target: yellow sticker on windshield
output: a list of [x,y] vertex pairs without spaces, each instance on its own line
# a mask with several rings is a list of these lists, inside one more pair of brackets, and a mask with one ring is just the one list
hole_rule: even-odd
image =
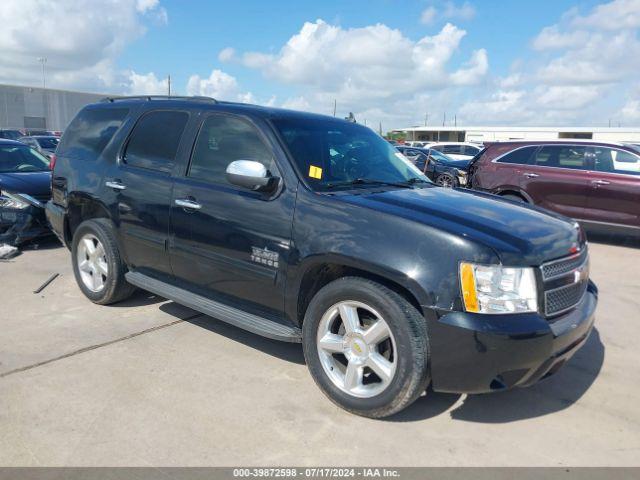
[[310,165],[309,170],[309,174],[307,175],[311,178],[317,179],[321,179],[322,177],[322,168],[316,166]]

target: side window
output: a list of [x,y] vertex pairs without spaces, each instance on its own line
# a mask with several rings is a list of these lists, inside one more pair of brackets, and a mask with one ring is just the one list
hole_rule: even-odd
[[480,151],[481,150],[477,148],[472,146],[467,145],[462,147],[463,149],[463,153],[466,155],[474,156],[478,154]]
[[519,148],[508,153],[499,159],[497,162],[500,163],[519,164],[524,165],[528,164],[531,158],[537,147],[533,146],[528,146],[530,147]]
[[586,147],[580,146],[544,146],[538,151],[535,157],[535,165],[540,166],[557,167],[571,169],[586,169]]
[[225,176],[226,169],[230,163],[236,160],[252,160],[262,163],[269,170],[273,172],[274,166],[273,155],[270,148],[263,142],[255,128],[247,121],[227,115],[212,115],[205,120],[199,133],[193,152],[188,174],[189,177],[195,178],[215,183],[227,183]]
[[63,135],[58,148],[58,155],[90,159],[96,159],[102,152],[129,113],[128,109],[120,108],[88,108],[81,111],[69,125]]
[[640,175],[640,157],[626,151],[619,150],[601,147],[595,147],[593,151],[595,167],[596,171],[636,175]]
[[460,154],[461,152],[461,147],[458,145],[445,145],[443,149],[441,151],[446,154]]
[[182,135],[189,117],[189,113],[176,111],[153,111],[143,115],[134,128],[124,154],[123,159],[126,164],[131,166],[167,172],[172,169]]

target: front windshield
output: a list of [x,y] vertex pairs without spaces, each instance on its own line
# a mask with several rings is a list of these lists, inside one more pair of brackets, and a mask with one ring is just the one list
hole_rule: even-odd
[[394,183],[398,184],[430,181],[420,171],[388,142],[368,128],[357,124],[331,120],[305,119],[274,119],[272,122],[283,138],[301,174],[315,191],[325,191],[333,188],[348,187],[358,184],[361,188],[369,185]]
[[41,137],[43,138],[38,138],[37,141],[41,148],[55,150],[60,140],[56,137]]
[[49,161],[44,157],[34,150],[27,146],[5,145],[0,145],[0,173],[21,173],[43,171],[49,171]]
[[429,152],[429,156],[435,160],[445,162],[450,162],[454,160],[444,154],[436,150],[431,149]]

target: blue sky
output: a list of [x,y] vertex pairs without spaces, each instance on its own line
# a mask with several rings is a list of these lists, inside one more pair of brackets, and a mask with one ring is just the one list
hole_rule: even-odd
[[444,114],[462,124],[583,125],[640,125],[640,39],[640,0],[516,0],[404,0],[242,1],[230,2],[191,0],[4,0],[0,6],[0,20],[6,27],[0,33],[0,82],[33,85],[41,84],[39,57],[47,57],[46,72],[48,86],[111,93],[165,93],[167,74],[171,74],[174,93],[211,95],[225,99],[331,113],[335,98],[340,116],[353,110],[358,120],[387,129],[424,123],[427,114],[430,123],[441,123]]

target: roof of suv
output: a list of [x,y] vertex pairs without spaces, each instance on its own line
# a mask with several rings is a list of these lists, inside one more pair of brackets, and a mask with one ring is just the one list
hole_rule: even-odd
[[605,146],[628,147],[628,145],[622,142],[602,141],[587,139],[573,139],[570,138],[566,139],[538,140],[512,140],[506,141],[486,142],[484,146],[489,147],[507,146],[511,145],[516,146],[525,146],[529,145],[533,146],[542,145],[564,145],[571,144],[598,145]]
[[284,118],[307,119],[328,120],[351,123],[343,119],[331,116],[319,114],[279,108],[262,106],[251,104],[223,101],[218,101],[209,97],[177,97],[155,96],[142,96],[140,97],[124,97],[106,98],[93,106],[105,105],[106,104],[139,105],[142,103],[155,106],[159,105],[187,109],[194,107],[218,110],[240,113],[249,113],[264,118]]

